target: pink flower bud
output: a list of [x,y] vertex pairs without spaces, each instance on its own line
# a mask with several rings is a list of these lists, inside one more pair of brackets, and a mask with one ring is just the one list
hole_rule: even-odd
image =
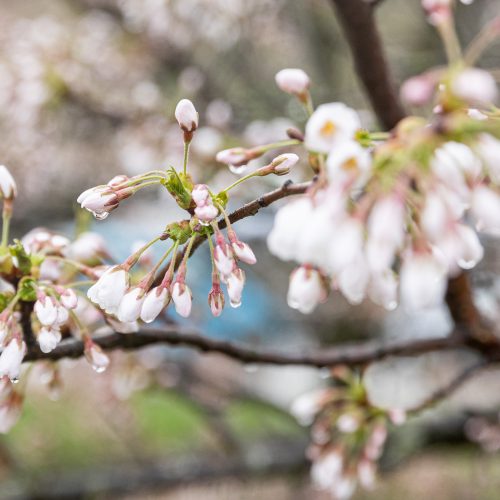
[[215,264],[217,268],[223,277],[229,276],[233,270],[235,263],[231,248],[224,240],[221,236],[218,240],[214,250],[214,258]]
[[49,353],[55,349],[62,338],[61,333],[58,328],[50,327],[43,327],[38,334],[37,339],[40,349],[43,353]]
[[287,298],[288,305],[292,308],[296,309],[305,314],[311,313],[317,305],[325,300],[327,294],[320,275],[318,271],[307,267],[302,266],[293,271],[290,276],[290,280]]
[[181,99],[177,105],[175,111],[175,117],[181,129],[186,132],[191,133],[197,129],[199,117],[197,112],[193,104],[190,100],[186,99]]
[[296,154],[290,153],[285,153],[287,154],[282,154],[276,157],[270,164],[273,170],[273,173],[277,175],[284,175],[288,174],[293,166],[298,162],[299,158]]
[[58,311],[57,310],[57,304],[54,298],[41,294],[40,295],[34,306],[34,311],[37,317],[41,324],[46,326],[50,326],[56,323]]
[[17,187],[15,182],[12,176],[6,167],[0,164],[0,193],[3,198],[7,200],[13,200],[17,195]]
[[415,106],[419,107],[428,104],[433,98],[435,90],[435,81],[427,75],[423,74],[410,78],[403,83],[400,90],[400,94],[402,101],[411,106]]
[[177,281],[173,284],[172,291],[172,299],[174,303],[176,311],[179,315],[183,317],[187,317],[190,315],[192,306],[192,294],[190,288],[186,284],[182,282]]
[[256,264],[256,258],[254,253],[248,244],[237,240],[232,243],[232,249],[237,258],[242,261],[250,265]]
[[63,288],[63,289],[60,293],[60,301],[63,306],[68,309],[74,309],[77,307],[78,303],[78,298],[76,294],[73,289],[67,288]]
[[118,320],[126,323],[135,321],[139,318],[145,298],[144,288],[136,287],[130,290],[125,294],[120,302],[116,316],[117,316]]
[[129,181],[130,180],[128,176],[122,174],[114,177],[109,181],[108,181],[107,185],[114,188],[119,186]]
[[196,216],[203,222],[210,222],[217,217],[219,212],[217,208],[212,204],[208,204],[204,206],[197,206],[194,211]]
[[498,96],[498,90],[494,77],[487,71],[476,68],[467,68],[457,75],[453,81],[451,87],[452,91],[455,95],[468,103],[475,104],[477,103],[485,105],[490,105],[495,103]]
[[310,80],[307,74],[301,69],[288,68],[280,71],[276,74],[275,79],[277,86],[284,92],[298,96],[303,96],[310,86]]
[[142,306],[140,317],[146,323],[152,323],[166,306],[167,306],[171,299],[170,291],[165,287],[155,287],[148,292]]
[[92,287],[90,287],[87,293],[88,298],[110,314],[115,314],[122,299],[128,289],[130,278],[128,272],[120,266],[113,266],[106,271]]
[[242,294],[245,282],[245,274],[243,270],[239,268],[235,268],[232,272],[227,278],[227,289],[230,300],[231,307],[235,308],[240,307],[241,303]]
[[98,186],[85,191],[78,197],[77,201],[81,206],[89,211],[98,219],[103,219],[107,217],[110,211],[114,210],[119,205],[119,199],[109,186]]
[[0,377],[7,376],[9,377],[11,381],[17,381],[19,378],[22,361],[26,352],[26,344],[18,338],[13,338],[6,346],[0,355]]
[[225,302],[224,295],[219,286],[214,286],[209,293],[208,298],[208,303],[210,307],[212,313],[214,317],[219,317],[221,314],[224,307]]
[[208,204],[210,195],[208,187],[204,184],[198,184],[194,186],[191,195],[193,200],[198,207],[202,207]]
[[99,345],[98,345],[89,338],[88,337],[85,341],[84,353],[85,357],[88,362],[97,373],[101,373],[105,371],[109,365],[110,361],[109,357],[106,355]]
[[248,150],[240,147],[237,147],[224,150],[217,153],[216,158],[217,161],[228,165],[239,166],[245,165],[249,160],[248,154]]

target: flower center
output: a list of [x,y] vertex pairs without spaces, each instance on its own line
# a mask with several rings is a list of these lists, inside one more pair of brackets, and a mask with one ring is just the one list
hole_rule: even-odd
[[320,134],[326,137],[330,137],[335,133],[337,128],[333,121],[327,120],[321,128],[320,130]]
[[346,171],[352,171],[357,169],[358,168],[358,164],[356,158],[354,157],[352,157],[348,159],[342,164],[342,169]]

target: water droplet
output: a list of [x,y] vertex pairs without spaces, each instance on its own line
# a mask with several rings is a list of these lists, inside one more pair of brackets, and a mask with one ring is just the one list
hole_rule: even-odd
[[466,260],[460,259],[459,261],[458,259],[458,265],[463,269],[467,269],[465,270],[471,269],[476,266],[477,262],[477,260]]
[[331,372],[329,368],[321,368],[318,373],[319,373],[319,377],[322,379],[327,379],[331,377]]
[[398,305],[398,302],[395,300],[384,303],[384,306],[386,310],[391,311],[396,309]]
[[61,390],[58,386],[57,388],[51,388],[49,391],[49,398],[50,400],[55,402],[60,400],[61,396]]
[[19,377],[14,377],[10,378],[10,379],[13,384],[17,384],[19,381]]
[[230,301],[230,306],[233,308],[239,308],[241,306],[242,302],[240,301],[238,302]]
[[91,365],[93,369],[96,373],[102,373],[106,371],[107,366],[97,365],[98,364],[93,364]]
[[102,220],[106,219],[109,215],[109,212],[105,212],[99,213],[93,212],[94,217],[98,220]]
[[247,165],[239,166],[229,165],[229,169],[232,173],[237,174],[243,174],[247,169]]

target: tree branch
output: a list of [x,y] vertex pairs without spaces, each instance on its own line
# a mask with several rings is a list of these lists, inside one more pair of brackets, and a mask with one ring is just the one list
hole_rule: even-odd
[[[92,339],[105,350],[132,350],[155,344],[164,344],[174,347],[189,347],[205,353],[215,352],[244,363],[282,365],[301,365],[321,368],[340,365],[358,366],[391,356],[400,355],[411,356],[436,351],[464,347],[481,349],[480,345],[470,343],[457,329],[449,337],[407,341],[369,342],[358,344],[347,344],[332,348],[294,353],[289,353],[266,349],[259,349],[223,340],[211,338],[192,329],[176,325],[166,325],[160,329],[147,329],[131,334],[112,333]],[[77,358],[83,355],[84,346],[80,340],[68,339],[60,343],[58,347],[50,353],[44,354],[37,347],[30,350],[24,361],[34,361],[42,359],[57,360],[64,358]],[[498,357],[498,349],[490,349],[491,356]]]
[[[314,181],[312,181],[296,184],[289,180],[283,184],[283,186],[265,194],[259,198],[247,203],[234,211],[228,216],[231,223],[237,222],[245,218],[256,215],[262,209],[281,199],[286,197],[305,193]],[[206,235],[200,235],[196,237],[191,250],[191,256],[196,250],[206,239]],[[158,285],[161,281],[170,263],[169,261],[158,274],[154,282],[154,286]],[[218,227],[222,229],[226,228],[226,223],[225,219],[221,219],[218,223]],[[179,265],[186,250],[186,246],[181,253],[181,257],[177,259],[176,264]]]
[[374,19],[373,5],[363,0],[331,0],[350,46],[357,74],[363,84],[372,106],[381,124],[388,129],[392,129],[405,115],[392,82],[382,45]]

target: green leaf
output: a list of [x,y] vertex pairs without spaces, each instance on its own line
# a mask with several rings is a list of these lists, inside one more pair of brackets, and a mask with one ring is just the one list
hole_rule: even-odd
[[32,263],[30,257],[26,252],[23,246],[19,240],[14,240],[13,244],[9,246],[9,250],[11,255],[16,259],[16,267],[20,270],[22,274],[29,274],[31,270]]
[[[192,201],[190,192],[192,188],[192,183],[187,176],[183,176],[184,180],[182,179],[173,167],[168,171],[168,179],[162,182],[181,208],[187,210],[191,207]],[[191,187],[191,189],[188,190],[186,186]]]
[[2,293],[0,295],[0,312],[1,312],[5,309],[12,298],[12,294],[8,294]]
[[37,300],[36,289],[36,281],[32,278],[26,277],[21,279],[18,286],[18,292],[21,300],[29,302],[33,302]]
[[171,223],[166,228],[164,232],[166,234],[173,240],[179,242],[179,244],[183,244],[187,242],[187,241],[193,233],[193,231],[190,225],[189,221],[185,220],[184,221]]

